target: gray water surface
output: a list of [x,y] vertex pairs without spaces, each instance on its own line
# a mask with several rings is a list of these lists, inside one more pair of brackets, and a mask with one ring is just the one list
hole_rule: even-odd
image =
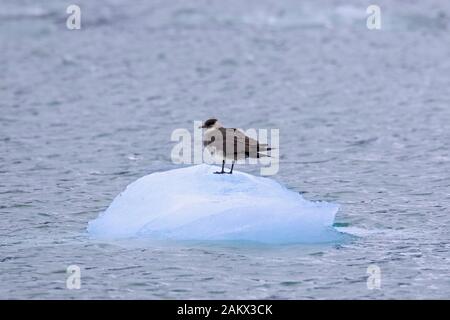
[[[374,1],[181,0],[173,1],[77,1],[82,10],[82,30],[66,29],[66,8],[72,1],[0,0],[0,298],[62,299],[273,298],[331,299],[430,298],[450,298],[450,214],[450,4],[443,1],[376,1],[382,9],[382,30],[367,30],[365,9]],[[280,171],[274,178],[310,200],[325,200],[342,205],[335,222],[360,235],[350,241],[329,244],[272,246],[234,243],[157,243],[144,240],[100,241],[87,237],[87,222],[97,217],[127,185],[145,174],[172,168],[170,135],[175,128],[192,128],[193,122],[215,116],[228,126],[247,128],[280,128]],[[81,290],[66,289],[66,267],[75,264],[81,267]],[[366,270],[371,263],[381,267],[381,289],[368,291]],[[259,168],[242,166],[237,169],[258,175]]]

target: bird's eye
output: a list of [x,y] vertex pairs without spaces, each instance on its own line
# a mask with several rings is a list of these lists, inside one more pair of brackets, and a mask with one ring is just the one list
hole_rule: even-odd
[[213,137],[215,136],[211,137],[211,141],[215,141],[215,137]]

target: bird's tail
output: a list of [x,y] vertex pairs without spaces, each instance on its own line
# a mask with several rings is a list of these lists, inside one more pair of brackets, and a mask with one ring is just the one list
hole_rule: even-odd
[[266,157],[272,157],[270,155],[261,153],[257,153],[257,158]]

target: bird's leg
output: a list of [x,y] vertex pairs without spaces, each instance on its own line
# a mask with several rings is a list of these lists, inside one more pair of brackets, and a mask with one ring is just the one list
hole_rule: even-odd
[[232,161],[231,169],[229,173],[228,171],[228,174],[232,174],[234,166],[235,161]]
[[213,172],[216,174],[222,174],[226,172],[224,170],[225,160],[223,160],[222,165],[222,169],[219,173],[219,171]]

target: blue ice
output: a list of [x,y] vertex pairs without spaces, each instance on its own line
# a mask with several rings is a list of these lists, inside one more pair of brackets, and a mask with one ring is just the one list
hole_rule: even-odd
[[216,175],[212,173],[220,169],[219,167],[202,164],[194,166],[149,174],[128,185],[126,189],[116,197],[106,211],[100,214],[98,218],[89,222],[88,231],[91,236],[103,238],[143,237],[160,240],[222,240],[253,241],[267,243],[308,243],[331,242],[339,239],[340,234],[332,226],[339,207],[335,204],[324,202],[313,202],[306,200],[297,192],[288,189],[271,179],[252,175],[236,171],[231,174]]

